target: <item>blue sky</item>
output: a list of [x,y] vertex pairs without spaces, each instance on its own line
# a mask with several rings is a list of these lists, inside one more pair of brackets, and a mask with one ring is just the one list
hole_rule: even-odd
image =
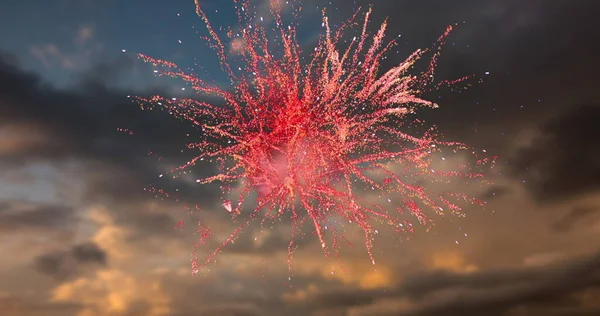
[[[191,60],[192,54],[197,56],[212,55],[207,47],[201,44],[191,25],[200,25],[193,11],[194,5],[191,1],[79,1],[61,0],[59,1],[16,1],[11,3],[9,9],[0,11],[0,35],[3,39],[3,49],[16,54],[25,68],[38,70],[49,80],[60,85],[74,80],[73,76],[88,69],[99,60],[116,60],[124,49],[133,54],[140,52],[166,59]],[[134,78],[138,81],[147,82],[151,76],[145,75]],[[179,44],[179,39],[185,44]]]
[[[79,76],[100,61],[114,62],[125,54],[130,57],[139,52],[158,58],[174,61],[184,68],[191,67],[195,64],[202,66],[201,75],[210,75],[216,78],[222,78],[215,53],[198,37],[206,35],[206,31],[198,16],[194,12],[194,2],[185,0],[161,1],[143,1],[139,0],[125,1],[89,1],[60,0],[56,1],[16,1],[9,4],[0,13],[0,35],[3,39],[2,49],[16,55],[25,69],[34,70],[54,84],[61,86],[71,84],[79,80]],[[237,25],[232,2],[214,1],[201,1],[201,5],[211,18],[216,28],[223,25]],[[143,68],[140,63],[133,68],[137,71],[126,69],[118,78],[124,85],[140,87],[154,83],[152,76],[147,75],[150,68]],[[317,31],[315,27],[308,24],[300,31],[301,40]],[[315,6],[305,12],[304,16],[312,19],[319,18]],[[144,74],[139,73],[140,69],[144,69]]]

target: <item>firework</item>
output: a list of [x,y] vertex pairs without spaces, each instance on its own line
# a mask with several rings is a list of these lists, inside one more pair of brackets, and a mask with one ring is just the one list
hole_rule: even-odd
[[[397,231],[411,231],[414,225],[401,215],[405,212],[427,227],[432,223],[427,214],[461,213],[460,201],[483,205],[480,201],[458,193],[431,194],[416,179],[437,179],[449,177],[479,178],[481,174],[460,171],[442,173],[431,170],[431,157],[442,148],[464,149],[462,144],[441,141],[434,128],[417,135],[406,134],[405,128],[418,121],[413,115],[421,107],[436,108],[436,104],[421,98],[425,91],[464,81],[468,77],[434,83],[434,71],[440,48],[452,27],[448,27],[432,50],[417,50],[403,62],[381,74],[379,65],[395,42],[384,43],[387,21],[373,34],[367,32],[371,9],[362,14],[360,10],[346,23],[333,32],[324,11],[322,23],[323,33],[310,58],[304,59],[298,43],[295,23],[283,22],[281,11],[283,3],[272,0],[270,9],[275,27],[272,32],[252,13],[249,1],[236,1],[240,32],[229,31],[227,35],[231,45],[227,46],[211,25],[207,16],[196,0],[196,12],[203,20],[210,35],[206,38],[219,57],[222,68],[231,81],[231,89],[220,88],[182,70],[174,63],[139,55],[144,60],[160,69],[159,74],[182,79],[200,94],[220,97],[225,102],[223,106],[192,99],[171,99],[158,96],[138,99],[143,106],[157,106],[167,109],[172,115],[195,124],[203,135],[201,140],[188,144],[188,148],[197,149],[198,155],[185,164],[169,171],[175,175],[183,173],[203,160],[219,161],[219,174],[196,180],[200,184],[221,182],[224,193],[223,208],[235,218],[244,216],[240,226],[200,265],[194,260],[194,269],[205,266],[253,220],[265,221],[291,218],[293,226],[289,248],[288,264],[303,223],[310,223],[326,256],[336,249],[339,240],[345,239],[340,225],[332,225],[333,218],[361,228],[364,234],[367,252],[373,264],[372,239],[376,231],[373,224],[379,222],[389,224]],[[360,199],[366,192],[377,192],[388,200],[401,201],[395,210]],[[431,58],[425,70],[418,75],[407,74],[413,65],[428,52]],[[232,193],[231,186],[234,182],[243,186],[236,202],[224,199]],[[354,27],[358,32],[356,37],[345,39],[343,30]],[[251,211],[243,209],[252,194],[258,197]]]

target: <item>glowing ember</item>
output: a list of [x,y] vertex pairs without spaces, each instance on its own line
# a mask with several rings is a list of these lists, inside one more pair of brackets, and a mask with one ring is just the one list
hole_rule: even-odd
[[[240,183],[243,187],[236,204],[227,199],[222,206],[234,216],[247,215],[247,219],[205,260],[207,265],[225,245],[232,243],[242,229],[255,219],[280,219],[285,216],[293,220],[292,238],[289,245],[290,258],[295,246],[294,239],[300,236],[300,225],[307,220],[314,225],[314,231],[326,255],[330,253],[326,239],[333,237],[333,249],[342,236],[339,222],[347,222],[362,228],[371,262],[375,263],[372,253],[373,221],[389,224],[399,231],[413,231],[413,224],[401,216],[406,212],[426,227],[432,223],[425,213],[443,214],[444,208],[457,215],[461,209],[453,200],[484,204],[461,193],[430,194],[419,180],[429,183],[448,177],[480,178],[480,174],[461,172],[435,172],[431,166],[431,157],[442,148],[462,149],[462,144],[442,142],[432,128],[416,136],[400,131],[420,121],[408,118],[420,107],[434,108],[438,106],[420,97],[428,86],[436,87],[462,82],[465,78],[433,84],[434,70],[440,47],[450,31],[450,26],[439,40],[427,69],[418,76],[407,75],[407,71],[429,50],[417,50],[402,63],[379,76],[380,62],[395,42],[384,44],[385,21],[374,35],[367,33],[370,11],[366,12],[360,35],[351,40],[342,40],[342,30],[357,25],[356,19],[360,10],[333,34],[324,13],[322,24],[324,32],[308,63],[303,63],[294,25],[284,23],[281,17],[281,3],[271,0],[271,10],[276,28],[275,36],[267,36],[267,31],[251,12],[249,1],[236,1],[240,29],[239,33],[227,32],[232,44],[228,49],[209,22],[206,15],[196,0],[196,12],[205,22],[210,35],[207,39],[218,55],[222,66],[232,84],[232,90],[221,89],[181,70],[173,63],[141,55],[141,59],[163,68],[162,74],[182,79],[200,94],[218,96],[224,100],[224,107],[190,99],[170,99],[159,96],[137,99],[144,105],[163,107],[177,117],[191,122],[202,130],[205,139],[188,145],[199,150],[198,156],[170,172],[178,175],[203,160],[220,161],[221,173],[196,181],[200,183],[223,182],[224,196],[232,193],[228,184]],[[377,192],[387,204],[398,205],[396,210],[359,198]],[[258,196],[257,205],[249,213],[241,208],[253,192]],[[199,268],[194,259],[194,271]]]
[[232,212],[232,208],[231,201],[228,200],[223,203],[223,207],[230,213]]

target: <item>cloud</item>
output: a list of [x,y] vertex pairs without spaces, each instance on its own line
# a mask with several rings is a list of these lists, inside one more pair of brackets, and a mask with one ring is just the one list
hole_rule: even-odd
[[[52,277],[52,282],[63,282],[54,289],[54,305],[83,306],[79,315],[110,315],[123,312],[144,315],[169,315],[169,299],[152,277],[147,276],[157,266],[168,266],[171,272],[190,263],[185,263],[186,251],[191,252],[191,242],[185,246],[174,228],[176,222],[170,212],[177,209],[183,212],[183,206],[175,207],[173,201],[153,200],[151,194],[143,191],[144,186],[160,180],[158,176],[174,164],[189,158],[178,152],[188,140],[182,137],[188,129],[165,114],[143,112],[125,96],[138,93],[106,87],[102,82],[115,77],[115,69],[132,61],[126,60],[97,65],[96,76],[85,76],[82,85],[66,89],[58,89],[44,82],[36,75],[20,70],[7,56],[0,61],[0,130],[2,134],[0,168],[25,185],[23,191],[31,190],[30,182],[39,180],[41,169],[56,169],[60,171],[52,180],[49,188],[57,190],[63,185],[59,178],[78,185],[54,205],[48,201],[4,200],[0,202],[0,233],[17,234],[17,244],[11,243],[8,248],[28,247],[28,257],[29,275],[32,268]],[[164,179],[157,184],[173,192],[179,188],[180,199],[197,203],[210,200],[216,193],[205,187],[201,188],[193,181]],[[38,245],[33,234],[45,234],[45,238],[52,238],[51,247]],[[146,279],[128,273],[135,266],[147,269]],[[116,132],[116,127],[132,128],[140,138]],[[163,154],[161,160],[147,153],[150,149]],[[66,172],[70,163],[78,166],[75,173]],[[68,249],[54,245],[66,242],[75,245]],[[90,243],[77,243],[84,235]],[[205,168],[196,175],[213,171]],[[48,188],[43,187],[40,193],[45,195]],[[30,169],[39,170],[33,173],[27,178]],[[144,256],[152,260],[146,261],[136,256]],[[11,260],[3,260],[2,264],[12,264]],[[46,234],[50,229],[58,234]]]
[[106,264],[106,255],[104,251],[99,248],[93,243],[85,243],[74,246],[71,252],[73,256],[77,261],[82,262],[97,262],[102,264]]
[[[227,245],[225,249],[228,253],[247,256],[259,256],[270,255],[278,253],[287,253],[291,237],[292,226],[284,223],[278,223],[277,228],[266,230],[255,225],[250,226],[242,232],[242,236],[235,243]],[[297,249],[303,249],[316,241],[308,236],[303,238],[295,238],[294,245]],[[221,241],[215,239],[209,243],[210,247],[215,247],[219,245]]]
[[[39,180],[40,171],[26,174],[19,171],[44,162],[64,171],[64,162],[76,162],[79,168],[64,179],[83,191],[69,190],[63,200],[44,203],[12,198],[0,203],[0,233],[21,234],[7,239],[10,258],[0,261],[1,276],[12,275],[0,281],[0,290],[36,291],[36,298],[0,297],[0,314],[23,315],[156,315],[395,315],[598,315],[598,258],[593,256],[569,259],[574,252],[594,246],[595,235],[572,228],[596,214],[587,204],[564,202],[535,207],[514,183],[499,185],[481,195],[496,207],[496,216],[488,219],[471,211],[460,224],[470,235],[455,248],[453,236],[438,225],[435,236],[419,234],[408,244],[381,233],[376,240],[376,266],[371,265],[363,249],[343,249],[342,260],[350,269],[333,275],[312,235],[301,240],[307,242],[294,256],[291,287],[285,282],[289,275],[286,258],[289,234],[265,228],[266,235],[250,228],[205,271],[206,277],[189,277],[191,243],[173,228],[184,203],[198,202],[215,225],[209,226],[219,234],[229,234],[229,216],[214,198],[219,194],[218,188],[195,185],[195,177],[214,171],[203,165],[188,178],[177,180],[157,176],[190,156],[179,151],[188,131],[197,132],[163,113],[142,112],[124,96],[165,92],[160,89],[133,90],[118,87],[116,81],[137,62],[126,56],[98,63],[80,74],[81,83],[62,90],[19,68],[16,58],[0,53],[0,169],[21,182]],[[448,1],[434,0],[425,5],[415,2],[388,1],[374,6],[374,26],[393,11],[389,35],[403,34],[398,51],[429,45],[449,22],[467,20],[468,25],[451,35],[462,53],[466,42],[492,60],[475,62],[468,57],[457,58],[448,71],[463,75],[490,65],[504,71],[514,71],[505,64],[514,59],[523,64],[536,60],[530,68],[518,66],[520,72],[533,72],[532,67],[568,69],[569,62],[545,57],[558,55],[547,43],[558,42],[562,48],[585,50],[586,46],[572,45],[569,39],[589,36],[570,31],[548,32],[552,36],[536,36],[551,20],[546,14],[565,4],[542,6],[540,2]],[[516,178],[526,177],[526,186],[535,193],[535,184],[530,181],[539,173],[558,174],[553,178],[572,177],[566,170],[573,168],[581,176],[584,163],[591,162],[594,145],[584,149],[580,139],[558,141],[559,146],[575,145],[583,157],[568,153],[571,164],[561,162],[563,154],[544,138],[562,132],[561,127],[542,128],[539,138],[525,144],[518,161],[530,161],[524,169],[514,168]],[[38,57],[50,67],[77,67],[79,61],[68,48],[42,44],[36,46]],[[149,194],[140,189],[150,182],[179,194],[182,204],[149,199]],[[461,107],[439,113],[459,125],[484,112],[483,105],[472,111]],[[559,188],[564,197],[573,197],[595,192],[591,185],[574,189]],[[512,89],[519,89],[518,77],[515,83],[497,89],[511,101],[522,100]],[[93,29],[74,32],[83,47],[95,41]],[[327,12],[347,16],[347,1],[334,2],[341,10]],[[567,134],[584,126],[582,115],[566,129]],[[546,216],[553,209],[570,211],[563,216]],[[505,125],[505,116],[493,114],[494,124]],[[59,281],[40,277],[33,269],[57,277]],[[542,192],[539,201],[554,201],[552,194]],[[132,136],[116,132],[117,126],[133,130]],[[43,302],[50,285],[52,302]],[[536,115],[519,116],[529,124]],[[46,234],[49,230],[68,232],[64,235]],[[485,133],[504,131],[492,126]],[[523,90],[536,89],[529,81]],[[535,36],[536,44],[522,42]],[[312,11],[317,6],[321,2],[309,2]],[[493,147],[486,135],[481,141]],[[160,162],[149,151],[162,155]],[[517,119],[511,111],[510,123]]]
[[122,54],[115,59],[97,62],[81,75],[85,78],[82,80],[92,83],[96,83],[100,82],[109,85],[112,83],[119,83],[121,78],[126,71],[138,69],[139,64],[139,60],[128,54]]
[[0,313],[7,315],[16,316],[74,316],[81,306],[75,305],[77,304],[41,302],[19,297],[8,295],[0,295]]
[[32,46],[30,50],[31,55],[41,62],[46,68],[50,69],[59,68],[71,71],[82,69],[90,64],[93,56],[99,51],[101,50],[101,45],[97,44],[90,48],[80,48],[74,51],[66,51],[55,44],[51,43]]
[[599,154],[600,142],[600,130],[597,126],[596,118],[600,116],[600,104],[573,107],[544,123],[540,128],[538,135],[531,141],[529,146],[520,149],[510,165],[514,176],[523,180],[536,199],[541,202],[549,202],[576,197],[589,192],[593,192],[600,188],[600,184],[597,180],[600,176],[600,164],[597,158]]
[[170,314],[170,305],[171,299],[158,282],[135,277],[120,270],[104,269],[96,272],[94,276],[81,278],[62,284],[53,290],[52,297],[52,302],[78,304],[83,306],[78,315],[90,316],[95,315],[136,315],[161,316]]
[[103,49],[103,45],[96,41],[92,41],[94,36],[94,31],[92,27],[88,26],[84,26],[77,29],[74,33],[73,41],[74,45],[72,47],[64,46],[60,46],[55,43],[50,43],[37,44],[30,47],[29,53],[40,62],[48,69],[53,69],[57,68],[69,71],[73,71],[80,70],[85,68],[93,63],[93,59]]
[[459,253],[454,251],[442,251],[440,252],[434,252],[431,259],[431,267],[436,270],[445,270],[454,272],[458,273],[463,272],[472,272],[477,270],[477,267],[475,265],[467,263],[465,258]]
[[[6,59],[0,59],[0,130],[2,134],[0,168],[24,184],[18,192],[26,197],[20,200],[5,200],[0,203],[0,233],[9,232],[60,230],[75,236],[81,213],[75,207],[86,208],[97,203],[105,206],[116,227],[104,231],[107,237],[123,230],[132,239],[144,240],[149,237],[175,237],[174,228],[176,221],[166,212],[173,209],[173,202],[152,202],[152,195],[143,188],[152,183],[171,192],[178,190],[181,202],[200,203],[208,200],[220,190],[209,187],[200,187],[193,181],[182,181],[170,179],[159,179],[158,175],[176,163],[184,163],[187,158],[178,151],[187,140],[180,137],[185,130],[180,123],[158,113],[146,115],[125,96],[134,92],[107,89],[99,78],[87,80],[94,83],[78,89],[57,89],[45,83],[36,75],[22,71]],[[39,186],[41,172],[47,169],[57,170],[45,186]],[[116,131],[116,127],[128,127],[139,133],[140,137],[136,138]],[[148,155],[149,149],[165,153],[160,161],[154,156]],[[52,198],[54,190],[60,190],[61,185],[69,191]],[[195,175],[211,172],[212,168],[203,168]],[[52,256],[44,258],[52,264]],[[61,260],[56,264],[61,267],[65,263]],[[16,180],[10,180],[11,185],[16,185]],[[33,173],[37,178],[28,180]],[[169,160],[173,154],[176,161]],[[88,249],[81,248],[82,254]]]
[[483,201],[485,201],[489,202],[495,199],[500,198],[511,193],[511,189],[505,186],[495,185],[491,187],[478,198],[482,200]]
[[0,233],[11,233],[32,230],[41,230],[50,229],[55,230],[65,226],[74,221],[73,213],[71,209],[61,205],[50,205],[31,203],[24,201],[2,201],[0,204]]
[[[0,59],[0,112],[5,113],[0,120],[0,131],[4,131],[6,137],[0,143],[0,147],[5,154],[0,158],[0,162],[16,167],[39,161],[58,163],[74,159],[94,167],[87,172],[89,198],[121,200],[127,199],[132,200],[146,199],[149,195],[141,189],[152,182],[171,191],[179,190],[179,195],[200,202],[202,197],[211,196],[217,192],[214,187],[206,186],[199,189],[197,183],[166,179],[159,179],[158,175],[174,164],[185,163],[190,157],[188,152],[184,156],[180,151],[188,141],[184,136],[194,129],[175,120],[163,113],[141,111],[126,95],[156,94],[161,91],[122,91],[106,87],[103,80],[109,80],[122,63],[130,63],[130,59],[120,59],[113,64],[98,64],[96,68],[101,69],[95,76],[86,75],[84,85],[71,89],[56,89],[46,84],[36,75],[24,72],[4,59]],[[204,166],[197,169],[197,177],[214,171],[212,167]],[[134,131],[136,135],[128,135],[118,132],[116,128],[127,128]],[[150,150],[162,156],[162,162],[158,161],[156,155],[147,155]]]
[[208,306],[199,309],[194,315],[203,316],[221,315],[226,316],[260,316],[265,314],[256,304],[250,303],[233,303],[229,304],[211,304]]
[[89,242],[87,243],[79,244],[74,246],[70,249],[65,251],[57,251],[43,254],[35,258],[35,265],[40,271],[57,279],[66,279],[78,274],[79,271],[90,266],[103,266],[107,264],[107,255],[105,251],[101,249],[94,243]]
[[81,44],[93,38],[94,35],[94,31],[92,27],[88,26],[83,26],[78,29],[75,37],[75,41],[76,43]]
[[[118,220],[114,212],[102,207],[93,207],[86,212],[87,218],[96,227],[90,242],[74,245],[70,250],[46,254],[36,259],[37,266],[45,272],[60,278],[62,282],[54,287],[51,292],[51,302],[73,304],[81,306],[77,315],[147,315],[156,316],[171,315],[171,296],[164,288],[161,278],[150,273],[157,264],[151,262],[166,255],[173,247],[163,239],[160,246],[164,248],[151,255],[153,251],[147,247],[149,237],[144,242],[145,247],[141,247],[136,239],[139,235],[153,233],[145,228],[128,227]],[[142,213],[137,217],[144,218]]]
[[588,308],[579,301],[569,300],[571,296],[600,287],[600,252],[589,255],[545,265],[527,266],[512,269],[494,270],[467,273],[446,271],[431,271],[415,274],[408,277],[396,289],[367,291],[348,290],[323,293],[306,301],[317,306],[333,307],[332,302],[348,307],[354,315],[501,315],[523,306],[534,307],[540,304],[547,306],[568,307],[573,311],[577,310],[584,311]]
[[12,125],[9,123],[0,126],[0,155],[6,156],[24,153],[38,146],[42,146],[46,143],[53,141],[44,134],[43,130],[40,130],[37,126],[28,124]]
[[54,66],[57,61],[62,67],[67,68],[71,68],[74,66],[71,61],[67,58],[63,56],[60,50],[56,45],[52,44],[48,44],[40,46],[35,46],[31,48],[31,54],[41,62],[48,68],[50,68]]
[[553,228],[558,232],[567,232],[571,230],[575,225],[594,214],[599,210],[595,207],[591,207],[575,207],[571,209],[568,213],[558,220],[553,224]]

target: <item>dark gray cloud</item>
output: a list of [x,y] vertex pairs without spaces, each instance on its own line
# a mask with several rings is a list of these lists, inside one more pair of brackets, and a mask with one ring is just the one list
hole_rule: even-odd
[[550,304],[561,304],[568,300],[569,296],[583,290],[600,286],[600,253],[590,256],[558,263],[547,267],[537,267],[500,271],[489,271],[465,275],[459,275],[447,273],[417,276],[407,281],[403,288],[402,292],[410,296],[417,295],[423,297],[436,291],[454,289],[456,294],[422,308],[419,312],[423,315],[435,315],[441,313],[460,315],[476,315],[493,312],[502,313],[521,305]]
[[90,82],[115,83],[119,83],[124,72],[131,69],[140,64],[136,58],[133,58],[131,55],[123,54],[115,59],[106,61],[100,61],[81,74],[85,81]]
[[94,243],[85,243],[83,244],[75,245],[71,250],[71,255],[79,262],[84,262],[82,263],[91,262],[96,262],[102,264],[106,264],[107,258],[107,254]]
[[[387,60],[383,68],[398,64],[414,49],[429,47],[448,25],[458,22],[458,26],[451,34],[440,58],[437,72],[439,80],[473,74],[484,79],[483,83],[465,91],[442,91],[427,96],[439,100],[440,108],[433,111],[423,111],[420,117],[440,126],[441,130],[448,136],[501,154],[512,139],[508,138],[512,130],[535,123],[558,108],[572,107],[573,103],[597,102],[594,95],[595,77],[600,67],[600,60],[595,57],[594,31],[598,24],[597,20],[598,4],[593,1],[574,2],[566,0],[548,2],[538,0],[525,2],[516,0],[503,1],[485,0],[480,1],[468,0],[451,1],[437,0],[415,1],[355,1],[356,5],[349,5],[343,0],[336,0],[331,7],[340,9],[327,11],[338,23],[346,19],[355,7],[373,5],[372,29],[389,16],[388,39],[397,39],[399,43]],[[311,5],[324,5],[318,1],[313,1]],[[489,76],[483,75],[487,71],[491,72]],[[475,126],[479,132],[474,134]]]
[[539,131],[539,135],[532,140],[529,146],[521,149],[510,164],[513,174],[520,179],[524,180],[525,184],[536,198],[543,202],[554,201],[575,196],[600,189],[600,130],[598,126],[598,119],[600,115],[600,104],[573,107],[542,125]]
[[41,272],[57,279],[63,280],[72,277],[85,270],[100,266],[105,266],[108,260],[106,252],[98,247],[97,245],[91,242],[74,245],[71,249],[46,253],[35,258],[34,263],[35,267]]
[[23,201],[0,201],[0,233],[5,232],[13,232],[24,229],[58,229],[74,221],[73,210],[69,207],[58,205],[50,205],[30,203]]
[[[38,161],[58,162],[73,158],[96,164],[90,173],[97,171],[105,175],[90,179],[89,198],[124,200],[146,199],[149,195],[142,190],[144,186],[158,181],[158,175],[164,172],[169,164],[185,163],[190,157],[188,153],[179,152],[186,142],[186,133],[195,131],[192,127],[172,118],[167,114],[154,111],[144,112],[126,96],[159,94],[161,90],[134,92],[108,88],[104,81],[115,75],[117,66],[110,64],[98,64],[95,75],[86,75],[80,86],[67,89],[57,89],[47,84],[36,75],[22,71],[9,58],[3,57],[0,61],[0,111],[2,115],[0,126],[15,125],[34,126],[45,139],[32,146],[24,146],[3,155],[1,161],[8,168]],[[197,186],[188,187],[183,183],[164,178],[157,185],[173,190],[176,184],[180,190],[179,195],[194,199],[213,195],[214,191],[197,190]],[[133,136],[118,132],[116,128],[127,128],[135,132]],[[147,155],[150,150],[162,156],[163,161],[159,163],[156,156]],[[212,172],[211,168],[198,169],[198,175]],[[129,59],[114,62],[119,66],[123,63],[132,63]]]
[[542,306],[567,309],[571,311],[588,312],[580,306],[581,302],[573,299],[572,296],[587,290],[600,289],[600,252],[591,255],[563,261],[549,265],[500,270],[490,270],[465,274],[446,271],[435,271],[411,275],[401,284],[394,289],[364,291],[348,289],[323,293],[311,300],[309,304],[315,308],[338,306],[351,307],[373,304],[379,299],[408,298],[414,305],[407,310],[383,311],[372,315],[502,315],[515,308],[522,306]]

